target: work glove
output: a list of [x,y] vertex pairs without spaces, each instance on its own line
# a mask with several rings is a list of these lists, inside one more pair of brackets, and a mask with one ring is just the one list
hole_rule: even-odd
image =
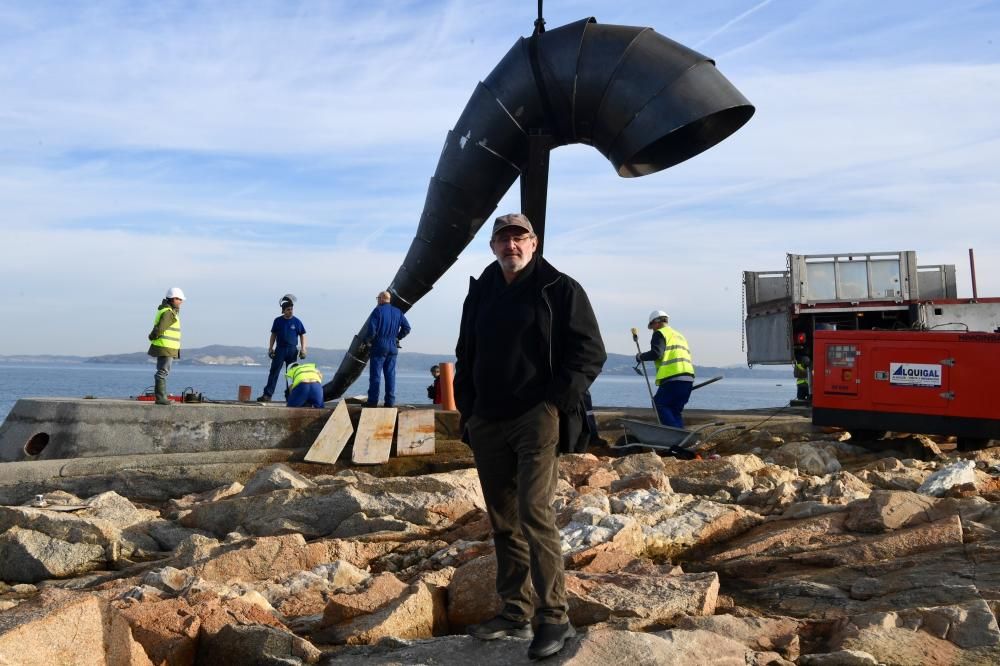
[[158,336],[154,333],[156,332],[152,332],[148,335],[148,339],[151,341],[152,341],[156,340]]
[[396,338],[396,344],[397,348],[401,348],[401,339]]
[[268,357],[272,359],[276,358],[276,352],[273,350],[269,350],[268,353]]
[[635,359],[636,363],[640,363],[642,362],[641,353],[638,353],[635,355]]
[[298,355],[299,359],[305,359],[307,354],[305,350],[300,350]]

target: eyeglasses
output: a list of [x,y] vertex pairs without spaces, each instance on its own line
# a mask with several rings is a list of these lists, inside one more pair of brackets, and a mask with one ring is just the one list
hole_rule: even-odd
[[534,238],[534,234],[525,234],[518,236],[503,235],[494,238],[492,242],[502,245],[512,241],[518,245],[522,245],[526,243],[531,239]]

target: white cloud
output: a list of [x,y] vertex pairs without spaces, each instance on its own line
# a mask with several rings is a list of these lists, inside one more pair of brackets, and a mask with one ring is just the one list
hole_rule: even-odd
[[[185,287],[185,344],[264,344],[277,295],[294,290],[315,347],[345,347],[370,309],[373,294],[391,281],[412,237],[442,142],[475,87],[520,35],[530,31],[535,5],[521,12],[498,0],[430,3],[90,4],[73,9],[43,4],[0,8],[0,200],[0,300],[32,325],[21,331],[4,316],[4,353],[105,353],[141,349],[155,305],[168,285]],[[732,3],[550,3],[548,28],[595,13],[601,22],[654,26],[665,35],[716,52],[720,68],[757,107],[757,115],[733,137],[685,164],[642,179],[619,179],[599,152],[579,145],[553,153],[546,255],[589,289],[610,350],[630,353],[630,329],[652,308],[666,308],[696,348],[698,363],[740,363],[740,271],[782,268],[785,253],[915,249],[922,263],[958,263],[960,293],[971,294],[966,249],[976,248],[979,295],[1000,294],[1000,233],[991,222],[999,192],[1000,142],[993,111],[1000,106],[1000,62],[984,45],[990,9],[975,3],[888,2],[869,12],[852,2]],[[407,350],[451,351],[467,280],[491,259],[479,238],[409,315],[415,326]],[[67,316],[95,334],[66,336]],[[940,49],[926,47],[931,13]],[[517,208],[516,184],[499,209]]]

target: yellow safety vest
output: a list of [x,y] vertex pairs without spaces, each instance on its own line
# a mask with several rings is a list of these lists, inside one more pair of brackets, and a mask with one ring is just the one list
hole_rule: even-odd
[[286,375],[291,382],[290,388],[293,389],[299,384],[304,382],[309,383],[321,383],[323,379],[322,375],[314,363],[300,363],[286,372]]
[[[179,313],[174,312],[175,320],[171,326],[164,330],[160,337],[150,343],[155,346],[179,350],[181,346],[181,325],[179,317]],[[158,325],[164,313],[173,309],[165,306],[157,310],[153,324],[154,328]]]
[[795,374],[803,374],[803,377],[796,377],[796,385],[803,385],[808,383],[808,373],[806,368],[803,364],[799,363],[795,363],[794,368],[798,371],[800,371]]
[[660,385],[663,381],[679,376],[686,376],[695,377],[695,372],[688,344],[685,338],[682,334],[667,325],[657,330],[665,340],[666,346],[663,356],[655,361],[656,371],[656,384]]

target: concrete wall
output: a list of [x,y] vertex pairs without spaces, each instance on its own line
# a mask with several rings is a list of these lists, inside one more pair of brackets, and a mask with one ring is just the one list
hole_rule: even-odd
[[259,449],[279,449],[308,448],[321,430],[334,405],[324,409],[288,408],[281,405],[264,405],[253,403],[155,405],[151,403],[127,400],[39,398],[19,400],[0,427],[0,462],[126,455],[187,453]]

